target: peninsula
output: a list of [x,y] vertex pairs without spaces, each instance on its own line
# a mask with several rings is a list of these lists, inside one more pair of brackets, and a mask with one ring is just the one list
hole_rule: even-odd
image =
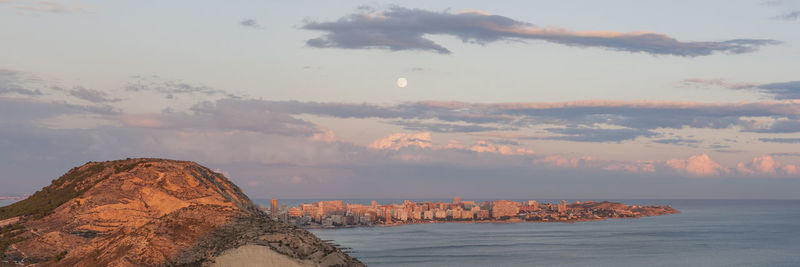
[[646,206],[630,205],[608,201],[598,202],[591,201],[568,203],[562,199],[561,203],[539,203],[535,200],[521,202],[506,200],[486,201],[478,203],[471,201],[461,201],[459,197],[455,197],[453,203],[404,201],[400,204],[396,203],[380,205],[374,200],[368,205],[345,203],[341,200],[320,201],[289,208],[285,206],[279,208],[277,199],[272,199],[270,207],[264,209],[275,219],[304,228],[327,228],[369,226],[392,226],[408,224],[462,222],[485,223],[544,222],[574,222],[593,221],[620,218],[634,218],[679,213],[679,211],[669,206],[650,205]]

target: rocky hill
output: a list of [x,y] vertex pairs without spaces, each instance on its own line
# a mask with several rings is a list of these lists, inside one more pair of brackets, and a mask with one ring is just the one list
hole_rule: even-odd
[[91,162],[71,170],[28,198],[0,209],[0,265],[73,266],[320,266],[362,266],[364,265],[306,231],[270,219],[255,207],[251,200],[227,178],[193,162],[158,159],[127,159],[107,162]]

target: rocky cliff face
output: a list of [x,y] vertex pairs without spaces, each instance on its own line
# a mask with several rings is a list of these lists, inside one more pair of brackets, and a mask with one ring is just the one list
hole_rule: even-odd
[[[0,220],[10,222],[1,229],[0,241],[6,246],[3,261],[7,263],[65,266],[200,266],[231,262],[246,264],[250,258],[266,255],[302,266],[357,266],[362,264],[305,231],[268,219],[237,186],[224,176],[192,162],[157,159],[130,159],[121,161],[93,162],[71,170],[52,184],[27,199],[0,209]],[[244,245],[261,253],[242,254]]]

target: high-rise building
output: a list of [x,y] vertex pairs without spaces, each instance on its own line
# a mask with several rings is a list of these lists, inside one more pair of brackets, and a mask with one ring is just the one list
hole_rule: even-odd
[[564,200],[563,199],[561,203],[558,207],[558,211],[561,215],[565,214],[567,209],[566,208],[566,201]]
[[273,198],[272,200],[271,198],[271,206],[270,215],[274,218],[276,218],[278,213],[278,200],[277,198]]
[[499,200],[491,202],[491,206],[492,218],[499,219],[503,217],[512,217],[518,214],[519,210],[519,203],[514,201],[504,200]]
[[374,209],[374,207],[377,207],[377,201],[373,200],[371,201],[371,205]]
[[539,206],[539,203],[535,200],[530,200],[529,202],[529,206],[532,208],[529,208],[533,211],[534,211],[538,210]]
[[424,220],[433,220],[434,218],[434,211],[430,210],[426,211],[425,210],[422,214]]
[[484,220],[489,219],[489,210],[478,210],[475,212],[475,216],[477,220]]
[[301,217],[303,216],[303,212],[300,208],[296,207],[291,207],[289,210],[289,216],[292,217]]
[[455,195],[453,204],[458,204],[460,203],[460,199],[457,195],[456,197]]

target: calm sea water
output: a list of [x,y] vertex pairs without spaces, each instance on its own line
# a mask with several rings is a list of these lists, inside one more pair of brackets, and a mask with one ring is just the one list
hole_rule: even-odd
[[[679,214],[633,219],[613,220],[567,224],[561,223],[471,224],[460,223],[408,225],[393,227],[311,230],[321,238],[330,240],[352,250],[350,254],[370,266],[800,266],[800,201],[754,200],[619,200],[624,203],[642,205],[652,204],[671,205],[683,212]],[[314,200],[286,200],[287,205]],[[401,202],[398,200],[378,200],[382,203]],[[367,204],[370,200],[347,200]]]
[[5,200],[0,200],[0,207],[5,206],[12,204],[17,201]]

